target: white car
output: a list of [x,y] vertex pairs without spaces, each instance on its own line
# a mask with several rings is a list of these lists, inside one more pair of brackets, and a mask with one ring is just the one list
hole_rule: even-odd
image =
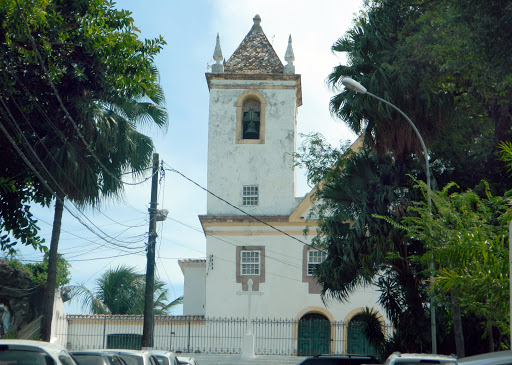
[[458,365],[457,359],[455,356],[447,355],[428,354],[422,353],[405,353],[395,352],[389,356],[384,363],[384,365],[423,365],[426,363],[430,364],[449,365]]
[[139,350],[117,349],[106,349],[102,350],[109,353],[113,353],[120,357],[127,365],[160,365],[158,360],[152,352],[147,350]]
[[461,365],[505,365],[512,364],[512,351],[497,351],[495,352],[487,353],[461,358],[457,361]]
[[151,352],[157,359],[160,365],[179,365],[179,363],[175,353],[173,352],[167,351],[151,350]]
[[0,340],[0,364],[19,365],[31,364],[32,365],[77,365],[76,363],[67,350],[62,346],[58,344],[40,341],[28,340]]
[[178,356],[177,358],[180,364],[185,365],[199,365],[199,363],[194,359],[196,358],[190,357],[186,357]]

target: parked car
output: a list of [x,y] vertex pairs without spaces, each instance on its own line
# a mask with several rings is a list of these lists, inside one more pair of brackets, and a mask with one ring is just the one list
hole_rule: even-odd
[[127,365],[125,361],[116,354],[114,353],[103,350],[87,350],[83,351],[72,351],[71,354],[72,356],[79,365]]
[[103,351],[113,353],[120,357],[128,365],[159,365],[158,360],[152,352],[147,350],[139,350],[117,349],[109,349]]
[[375,357],[368,355],[339,354],[324,354],[322,355],[318,355],[304,359],[299,365],[350,365],[373,364],[379,364]]
[[151,350],[151,353],[153,353],[157,359],[160,365],[179,365],[179,363],[176,354],[173,352],[167,351]]
[[177,358],[179,362],[179,364],[186,365],[199,365],[199,363],[192,357],[188,357],[178,356]]
[[0,340],[0,364],[17,365],[77,365],[75,361],[64,347],[58,344],[40,341],[26,340]]
[[415,365],[428,363],[429,364],[452,365],[457,365],[457,356],[447,355],[428,354],[420,353],[405,353],[395,352],[389,356],[384,363],[384,365]]
[[512,364],[512,351],[496,351],[498,352],[493,352],[461,358],[457,361],[459,365],[507,365]]

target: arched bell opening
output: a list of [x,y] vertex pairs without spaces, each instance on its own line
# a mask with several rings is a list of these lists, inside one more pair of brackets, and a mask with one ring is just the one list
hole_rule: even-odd
[[244,102],[242,110],[243,110],[242,125],[242,139],[260,139],[260,128],[261,122],[260,118],[261,114],[261,106],[258,100],[253,99],[249,99]]

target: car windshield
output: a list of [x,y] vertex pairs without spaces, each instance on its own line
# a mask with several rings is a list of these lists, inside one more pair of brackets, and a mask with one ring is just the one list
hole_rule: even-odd
[[169,365],[169,363],[170,363],[168,358],[164,356],[160,355],[155,355],[156,359],[157,358],[159,365]]
[[73,356],[78,363],[80,365],[105,365],[105,361],[103,356],[99,355],[92,355],[86,354],[88,355],[82,354],[73,354]]
[[46,353],[42,351],[27,350],[15,349],[5,349],[0,347],[0,364],[3,365],[55,365],[55,361]]
[[122,354],[118,354],[119,357],[123,359],[126,363],[126,365],[143,365],[144,363],[143,359],[141,356],[137,356],[126,354],[120,353]]

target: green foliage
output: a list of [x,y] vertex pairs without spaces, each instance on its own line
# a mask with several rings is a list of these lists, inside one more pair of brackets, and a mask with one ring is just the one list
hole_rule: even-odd
[[[401,1],[382,0],[370,2],[349,31],[332,46],[333,52],[347,52],[347,64],[334,67],[329,79],[331,86],[340,92],[331,99],[331,112],[342,119],[355,133],[365,132],[365,142],[381,154],[391,152],[398,160],[414,152],[422,162],[422,152],[416,136],[403,118],[390,108],[371,97],[359,94],[347,89],[340,89],[343,77],[348,76],[360,82],[371,92],[391,102],[405,112],[415,124],[427,144],[435,183],[442,185],[454,180],[464,188],[472,188],[485,178],[499,195],[509,189],[512,182],[510,178],[503,179],[504,167],[497,159],[497,143],[509,139],[512,112],[510,54],[502,51],[510,47],[510,37],[495,37],[512,27],[512,5],[506,1],[486,2],[470,1],[481,11],[478,15],[466,1],[438,0],[425,2],[413,0]],[[488,29],[495,29],[497,33],[491,33]]]
[[[36,285],[44,287],[47,281],[48,267],[48,255],[46,252],[42,262],[25,264],[15,258],[15,255],[4,255],[4,260],[6,260],[9,265],[18,270],[22,270],[29,274],[32,282]],[[57,287],[62,287],[69,284],[71,278],[69,269],[71,266],[61,254],[58,255],[57,276]]]
[[[137,273],[135,268],[122,265],[114,269],[107,270],[96,282],[96,287],[94,292],[90,290],[83,284],[72,286],[70,294],[73,301],[81,301],[84,309],[91,313],[98,314],[143,314],[144,310],[145,294],[145,275]],[[182,304],[184,298],[180,297],[168,304],[167,295],[168,293],[164,283],[155,279],[154,292],[154,311],[155,315],[166,314],[176,305]]]
[[0,208],[1,212],[0,227],[6,234],[1,242],[3,250],[13,248],[17,242],[8,239],[7,233],[24,244],[40,248],[43,242],[37,235],[38,228],[29,211],[30,203],[49,204],[52,195],[13,147],[13,142],[33,165],[52,190],[80,205],[97,204],[105,197],[116,196],[122,189],[121,174],[129,169],[140,175],[150,164],[153,147],[151,140],[136,129],[154,126],[165,127],[167,122],[163,95],[153,61],[166,42],[160,37],[149,40],[140,40],[129,11],[114,9],[114,3],[106,0],[82,0],[67,2],[52,0],[24,1],[0,0],[0,81],[4,86],[0,91],[0,121],[5,129],[0,135],[0,147],[5,154],[0,162]]
[[[407,208],[417,192],[411,189],[410,181],[406,175],[407,171],[415,171],[420,175],[421,169],[412,158],[398,164],[391,156],[381,156],[367,148],[358,152],[345,155],[339,154],[340,158],[333,167],[328,165],[309,172],[324,179],[317,185],[317,200],[315,213],[320,220],[314,244],[328,251],[328,257],[318,268],[315,274],[323,287],[322,296],[325,301],[331,299],[346,301],[359,288],[366,285],[376,284],[381,292],[379,301],[401,337],[396,337],[396,346],[402,351],[420,351],[422,343],[428,342],[425,329],[426,317],[423,304],[426,300],[424,266],[415,258],[424,252],[422,244],[416,240],[411,240],[403,233],[374,215],[391,215],[396,221],[407,213]],[[314,161],[317,155],[329,150],[329,147],[318,147],[322,140],[313,136],[313,147],[309,149],[305,146],[306,161]],[[418,326],[410,327],[411,320]]]
[[[42,263],[29,263],[24,266],[31,272],[32,276],[32,281],[36,284],[41,286],[45,286],[47,282],[48,270],[48,253],[46,252]],[[57,256],[57,279],[56,284],[59,288],[69,284],[71,278],[69,269],[71,266],[60,253]]]
[[[483,182],[479,193],[469,190],[462,192],[452,192],[458,186],[454,183],[446,185],[441,191],[431,191],[432,203],[432,213],[430,213],[427,203],[423,201],[413,204],[408,210],[413,214],[402,218],[402,224],[410,237],[424,242],[427,250],[421,259],[425,262],[433,261],[435,265],[432,275],[434,279],[434,290],[439,294],[456,293],[462,309],[479,317],[485,318],[485,323],[496,326],[504,333],[509,331],[508,315],[509,311],[509,276],[507,239],[509,222],[512,218],[508,197],[492,196],[487,183]],[[417,187],[426,195],[428,191],[424,183],[419,182]]]

